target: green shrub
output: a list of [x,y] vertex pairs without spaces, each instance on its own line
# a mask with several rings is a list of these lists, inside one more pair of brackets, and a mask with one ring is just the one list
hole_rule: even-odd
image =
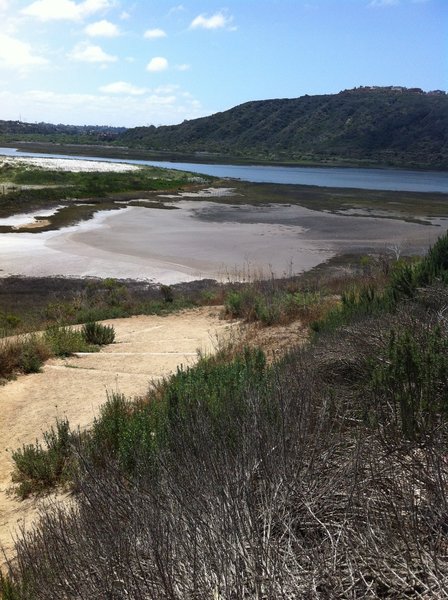
[[37,441],[33,444],[24,445],[12,453],[12,458],[15,465],[13,476],[13,482],[18,484],[17,493],[22,498],[27,498],[30,494],[49,490],[60,484],[67,483],[74,475],[74,461],[72,447],[73,437],[67,420],[63,420],[56,423],[56,428],[52,427],[49,431],[44,433],[44,445]]
[[134,408],[133,403],[122,394],[117,393],[107,394],[107,401],[100,409],[100,416],[94,422],[92,433],[92,438],[91,449],[97,457],[106,456],[110,456],[117,457],[122,435],[126,427]]
[[391,331],[386,354],[377,358],[371,379],[371,393],[374,405],[371,409],[377,418],[386,411],[384,424],[400,429],[405,438],[411,440],[427,436],[433,428],[448,417],[448,340],[438,325],[420,332],[406,330],[401,332]]
[[236,291],[230,291],[227,295],[225,299],[225,307],[226,313],[230,316],[234,318],[239,318],[243,316],[243,310],[242,312],[243,304],[243,297],[242,292]]
[[44,339],[54,355],[59,356],[68,356],[77,352],[93,352],[98,349],[94,346],[89,344],[84,337],[81,331],[68,327],[51,326],[44,332]]
[[13,330],[17,328],[21,322],[21,320],[19,316],[10,313],[0,312],[0,327],[7,331]]
[[273,325],[281,321],[283,305],[284,304],[280,296],[271,297],[265,297],[259,296],[255,302],[254,313],[256,320],[261,321],[265,326]]
[[0,570],[0,596],[2,600],[22,600],[23,596],[20,590],[20,586],[12,581],[8,575],[4,575]]
[[165,285],[161,285],[160,290],[163,298],[165,302],[172,303],[174,300],[174,291],[172,287],[173,286]]
[[115,339],[115,331],[113,326],[106,326],[102,324],[95,322],[87,322],[82,328],[81,333],[85,341],[89,344],[99,345],[99,346],[103,345],[112,344]]
[[267,301],[257,289],[255,285],[251,284],[237,290],[230,290],[225,298],[225,309],[226,313],[233,318],[241,318],[250,321],[261,320],[262,317],[269,321],[268,314]]
[[190,426],[200,415],[207,420],[212,435],[218,436],[226,443],[238,444],[237,419],[248,412],[243,395],[249,387],[264,389],[267,375],[265,355],[259,350],[247,350],[230,361],[220,362],[218,358],[200,360],[194,367],[186,369],[179,368],[176,374],[162,384],[143,402],[132,402],[120,394],[112,393],[101,409],[100,417],[95,421],[89,445],[92,458],[100,464],[110,456],[117,461],[126,473],[133,473],[137,464],[143,460],[147,469],[152,463],[158,450],[179,442]]

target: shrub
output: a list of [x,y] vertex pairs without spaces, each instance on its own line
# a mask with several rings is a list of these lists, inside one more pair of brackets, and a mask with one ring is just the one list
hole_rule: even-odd
[[106,326],[102,324],[95,322],[87,322],[82,328],[81,333],[85,341],[89,344],[99,345],[99,346],[103,345],[112,344],[115,339],[115,331],[113,326]]
[[432,430],[448,417],[448,407],[446,401],[448,394],[448,340],[439,326],[400,331],[391,330],[387,349],[383,356],[378,357],[371,379],[371,398],[375,405],[371,409],[377,418],[381,415],[385,426],[400,430],[405,438],[409,440],[426,438]]
[[20,590],[20,585],[13,582],[8,575],[4,575],[0,570],[0,592],[2,600],[21,600],[23,597]]
[[56,428],[52,427],[49,431],[44,433],[44,445],[37,441],[33,444],[23,445],[21,449],[14,451],[12,456],[15,466],[13,481],[18,484],[17,492],[22,499],[27,497],[31,494],[49,490],[62,483],[66,483],[73,477],[74,467],[72,444],[74,437],[70,430],[68,420],[56,421]]
[[172,303],[174,300],[174,291],[172,287],[173,286],[165,285],[161,285],[160,290],[163,298],[165,302]]
[[17,373],[32,373],[39,372],[44,361],[49,357],[51,353],[48,347],[42,339],[36,335],[32,334],[13,340],[0,340],[0,379],[10,379]]
[[90,345],[86,340],[81,331],[68,327],[51,326],[44,332],[44,339],[54,355],[59,356],[68,356],[76,352],[93,352],[97,350],[94,346]]

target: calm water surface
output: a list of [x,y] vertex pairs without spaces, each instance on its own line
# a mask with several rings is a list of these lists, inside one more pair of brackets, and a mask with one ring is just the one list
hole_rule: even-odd
[[0,155],[77,159],[138,164],[184,170],[213,176],[238,179],[248,182],[305,185],[314,185],[328,187],[353,188],[377,190],[427,192],[435,192],[448,193],[448,172],[432,171],[420,171],[389,169],[338,168],[328,167],[292,167],[272,166],[207,164],[106,158],[100,157],[70,156],[58,154],[28,153],[9,148],[0,148]]

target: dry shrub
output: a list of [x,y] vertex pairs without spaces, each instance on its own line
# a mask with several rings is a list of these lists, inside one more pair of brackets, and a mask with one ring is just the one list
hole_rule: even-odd
[[6,338],[0,340],[0,380],[7,380],[13,378],[19,373],[30,373],[39,372],[45,360],[49,358],[51,352],[47,345],[40,336],[33,334],[23,336],[11,339]]
[[[390,330],[413,329],[417,339],[424,339],[425,330],[443,326],[448,294],[438,291],[432,298],[404,304],[395,314],[361,320],[320,339],[312,346],[296,350],[267,370],[260,364],[247,379],[244,370],[233,370],[236,386],[229,385],[221,361],[217,370],[202,367],[190,376],[178,375],[169,391],[173,409],[163,421],[163,436],[156,436],[157,448],[149,457],[133,444],[132,476],[120,466],[119,457],[104,452],[100,464],[81,451],[77,501],[70,509],[55,507],[45,513],[35,530],[18,541],[16,565],[11,565],[9,585],[25,600],[120,598],[171,600],[213,598],[222,600],[259,599],[436,599],[448,597],[447,531],[448,431],[445,419],[433,424],[420,439],[406,437],[394,419],[387,386],[372,396],[372,374],[387,354]],[[124,440],[131,431],[125,425],[118,434]],[[148,441],[154,440],[154,431],[144,429]],[[437,392],[447,395],[441,378]],[[201,377],[207,384],[201,393]],[[373,407],[376,419],[368,418]]]
[[[404,441],[398,434],[393,447],[385,443],[380,428],[366,427],[361,417],[361,407],[346,401],[346,390],[366,372],[365,361],[352,352],[348,365],[357,364],[356,377],[340,386],[330,370],[327,378],[316,379],[316,371],[323,366],[322,350],[301,349],[275,366],[267,384],[247,387],[241,401],[228,407],[220,430],[211,411],[193,410],[176,419],[167,443],[150,464],[136,455],[134,478],[124,477],[115,460],[105,459],[99,469],[84,455],[76,505],[67,511],[58,506],[47,512],[34,532],[19,540],[17,566],[11,569],[12,583],[21,581],[23,599],[90,598],[146,598],[178,600],[186,598],[265,599],[443,598],[448,594],[448,563],[446,556],[447,505],[445,496],[448,468],[445,460],[447,432],[442,426],[425,447]],[[361,327],[347,335],[353,340],[362,333]],[[379,344],[377,335],[371,335],[370,346]],[[335,352],[324,358],[329,369]]]

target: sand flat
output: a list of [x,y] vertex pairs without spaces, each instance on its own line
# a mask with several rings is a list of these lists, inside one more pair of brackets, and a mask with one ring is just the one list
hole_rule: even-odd
[[177,210],[129,206],[115,211],[97,213],[91,220],[56,231],[37,233],[10,233],[0,235],[1,275],[48,276],[65,275],[77,277],[90,276],[144,279],[169,284],[201,278],[225,279],[242,272],[273,274],[277,276],[308,270],[339,252],[356,252],[387,251],[387,247],[400,245],[406,253],[423,253],[446,230],[447,222],[443,220],[433,221],[433,226],[376,217],[344,215],[315,211],[296,205],[253,206],[249,205],[236,206],[200,200],[184,200],[173,203]]

